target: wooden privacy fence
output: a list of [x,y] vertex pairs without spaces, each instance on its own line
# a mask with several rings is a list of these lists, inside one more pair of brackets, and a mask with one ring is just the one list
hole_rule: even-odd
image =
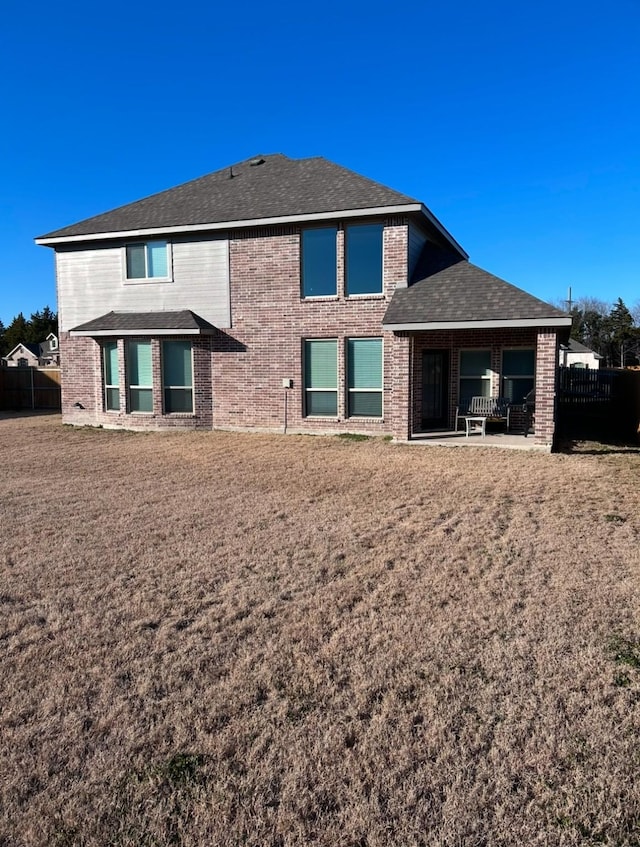
[[28,409],[44,409],[61,410],[60,369],[49,367],[44,368],[30,367],[1,367],[0,372],[0,410],[7,411],[16,411]]
[[640,419],[640,372],[618,369],[589,369],[560,367],[558,373],[557,412],[557,435],[563,439],[589,439],[605,441],[612,440],[633,443],[637,442]]

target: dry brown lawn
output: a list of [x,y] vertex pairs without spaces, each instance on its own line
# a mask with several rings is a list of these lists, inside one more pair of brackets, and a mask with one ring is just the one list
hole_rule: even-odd
[[465,448],[398,446],[382,441],[227,433],[143,434],[62,427],[57,416],[1,417],[0,660],[0,844],[21,847],[207,845],[377,847],[389,845],[640,845],[640,455],[632,451],[557,455]]

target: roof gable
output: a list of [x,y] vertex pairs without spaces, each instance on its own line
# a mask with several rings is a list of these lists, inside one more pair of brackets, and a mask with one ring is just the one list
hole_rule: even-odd
[[152,229],[198,226],[284,217],[298,217],[308,215],[411,205],[422,207],[419,201],[320,157],[293,160],[281,154],[254,157],[170,189],[41,236],[37,240],[65,238]]
[[12,349],[4,358],[8,360],[13,358],[14,354],[30,356],[37,359],[39,355],[39,347],[37,344],[21,342]]

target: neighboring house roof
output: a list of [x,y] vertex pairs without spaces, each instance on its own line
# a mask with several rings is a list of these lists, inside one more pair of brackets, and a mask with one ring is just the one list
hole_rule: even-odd
[[14,347],[4,358],[8,360],[12,358],[16,353],[22,353],[27,352],[36,358],[40,357],[39,356],[39,345],[32,343],[20,343]]
[[449,329],[472,327],[476,328],[502,326],[570,326],[571,318],[560,310],[464,260],[455,262],[405,288],[396,288],[383,321],[385,330]]
[[46,234],[36,239],[37,243],[52,244],[85,239],[99,235],[105,237],[220,228],[224,225],[279,222],[298,219],[325,219],[340,213],[389,213],[396,211],[423,214],[458,254],[467,256],[452,237],[421,202],[323,158],[292,159],[279,153],[253,158],[113,210]]
[[214,326],[189,310],[167,311],[140,313],[113,311],[71,329],[71,335],[94,337],[104,335],[138,335],[142,334],[167,335],[191,335],[212,334],[217,330]]
[[570,338],[566,345],[562,345],[569,353],[584,354],[591,354],[597,359],[601,359],[605,358],[575,339]]
[[59,346],[57,336],[53,333],[49,333],[44,341],[39,344],[40,355],[45,356],[57,355],[59,351]]

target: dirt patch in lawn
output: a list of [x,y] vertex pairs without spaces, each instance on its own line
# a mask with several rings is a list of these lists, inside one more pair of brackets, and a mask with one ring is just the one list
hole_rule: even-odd
[[552,455],[473,448],[403,447],[380,441],[225,433],[143,434],[62,427],[57,417],[0,417],[2,449],[0,571],[0,845],[317,845],[359,847],[390,845],[638,845],[640,836],[640,657],[639,454]]

